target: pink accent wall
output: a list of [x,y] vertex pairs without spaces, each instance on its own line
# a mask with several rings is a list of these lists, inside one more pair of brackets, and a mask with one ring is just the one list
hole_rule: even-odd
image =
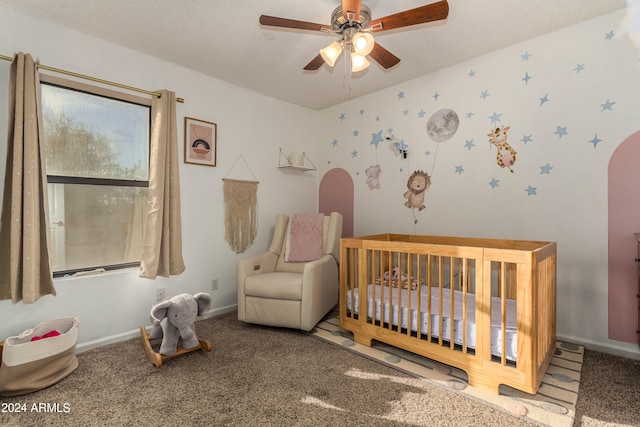
[[634,261],[637,256],[637,244],[634,234],[640,232],[640,132],[636,132],[628,138],[616,149],[609,163],[608,178],[608,295],[609,323],[608,327],[610,339],[632,343],[638,342],[636,331],[638,327],[638,269]]
[[353,237],[354,199],[354,184],[350,175],[346,170],[339,168],[335,168],[328,171],[322,178],[319,189],[319,212],[325,214],[335,211],[343,214],[343,224],[342,237]]

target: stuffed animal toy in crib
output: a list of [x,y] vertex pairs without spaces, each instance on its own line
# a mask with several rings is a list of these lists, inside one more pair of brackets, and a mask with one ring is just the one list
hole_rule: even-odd
[[160,354],[170,356],[175,354],[179,345],[185,349],[190,349],[200,345],[195,332],[195,321],[197,317],[203,314],[210,308],[211,302],[211,296],[206,293],[198,293],[193,296],[189,294],[182,294],[172,297],[153,306],[151,310],[151,317],[153,324],[149,336],[153,339],[163,338],[160,349]]
[[[390,282],[392,287],[407,288],[409,282],[408,278],[406,274],[401,274],[398,267],[394,267],[390,273],[390,271],[386,271],[383,276],[382,282],[378,276],[376,279],[376,284],[380,285],[381,281],[383,285],[388,285]],[[410,284],[411,290],[416,290],[418,287],[418,279],[411,277]]]

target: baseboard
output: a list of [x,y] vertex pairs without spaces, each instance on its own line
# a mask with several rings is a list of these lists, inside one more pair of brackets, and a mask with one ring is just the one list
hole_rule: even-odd
[[206,319],[220,315],[233,311],[237,310],[237,304],[233,304],[228,306],[215,309],[210,311],[206,313],[201,317],[204,319]]
[[604,344],[600,342],[595,342],[590,340],[586,340],[575,337],[563,336],[558,335],[557,338],[558,341],[568,342],[584,346],[586,349],[603,353],[609,354],[634,360],[640,360],[640,348],[631,344],[616,344],[610,343]]
[[[84,343],[78,344],[76,347],[76,354],[78,354],[89,350],[107,345],[125,341],[138,337],[140,337],[140,330],[138,327],[137,329],[118,334],[113,335],[102,338]],[[206,319],[227,313],[231,311],[237,310],[237,304],[229,306],[213,309],[204,314],[201,318]],[[146,327],[149,329],[150,325]]]

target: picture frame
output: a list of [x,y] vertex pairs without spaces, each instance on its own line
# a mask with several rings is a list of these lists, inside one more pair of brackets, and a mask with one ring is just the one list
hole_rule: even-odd
[[217,162],[217,123],[210,122],[185,116],[184,121],[184,163],[203,165],[216,167]]

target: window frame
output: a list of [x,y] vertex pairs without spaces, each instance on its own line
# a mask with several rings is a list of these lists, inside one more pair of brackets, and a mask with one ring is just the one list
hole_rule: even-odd
[[[150,169],[151,135],[153,117],[151,107],[152,103],[151,99],[114,89],[47,74],[40,73],[40,85],[50,85],[65,89],[102,97],[118,101],[139,105],[149,109],[149,133],[147,165]],[[149,180],[83,177],[58,175],[51,175],[47,174],[47,184],[59,184],[100,185],[131,187],[142,187],[149,188]],[[140,261],[115,264],[108,264],[54,271],[53,278],[73,276],[77,273],[88,272],[101,269],[108,271],[139,267]]]

